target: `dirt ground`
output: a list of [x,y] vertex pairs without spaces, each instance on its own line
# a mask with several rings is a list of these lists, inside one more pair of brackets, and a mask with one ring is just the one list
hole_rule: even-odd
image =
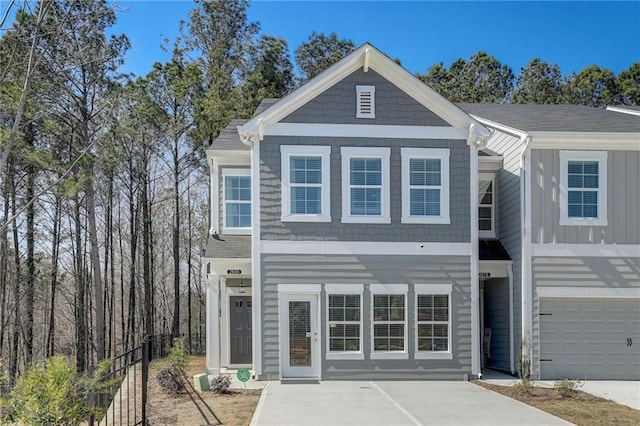
[[[188,391],[174,398],[165,393],[159,386],[155,378],[156,374],[165,365],[161,360],[150,365],[147,412],[149,417],[149,425],[154,426],[169,425],[173,426],[190,425],[249,425],[260,396],[261,390],[233,390],[229,393],[224,395],[217,395],[211,392],[205,392],[198,395],[187,386]],[[188,376],[190,378],[205,371],[205,357],[190,357]]]
[[563,398],[552,388],[533,387],[528,395],[519,393],[515,387],[495,385],[479,381],[473,381],[478,385],[540,409],[577,425],[640,425],[640,411],[631,408],[620,404],[582,392],[578,390],[570,397]]

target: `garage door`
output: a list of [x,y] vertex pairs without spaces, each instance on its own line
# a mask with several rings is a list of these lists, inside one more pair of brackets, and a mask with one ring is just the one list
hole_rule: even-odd
[[569,378],[580,378],[610,380],[640,380],[640,299],[616,299],[540,298],[540,366],[542,379]]

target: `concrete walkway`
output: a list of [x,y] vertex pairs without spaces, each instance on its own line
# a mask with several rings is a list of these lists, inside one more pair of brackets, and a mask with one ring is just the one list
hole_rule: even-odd
[[324,381],[317,384],[284,384],[272,380],[265,388],[252,420],[251,425],[417,425],[436,424],[459,425],[567,425],[565,421],[534,408],[467,382],[417,381],[381,381],[377,382],[357,381]]

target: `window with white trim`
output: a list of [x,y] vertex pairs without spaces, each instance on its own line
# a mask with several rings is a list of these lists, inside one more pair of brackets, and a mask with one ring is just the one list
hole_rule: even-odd
[[401,148],[402,166],[402,223],[450,224],[449,204],[449,161],[450,153],[449,149],[413,148]]
[[246,234],[250,233],[251,227],[251,178],[249,169],[242,169],[222,168],[223,186],[223,232],[229,234]]
[[376,148],[342,147],[341,151],[342,161],[342,222],[351,223],[390,223],[389,169],[390,147]]
[[282,206],[282,221],[315,222],[330,222],[330,199],[329,195],[330,187],[330,146],[298,146],[282,145],[281,150],[282,188],[281,194]]
[[560,225],[596,225],[603,226],[607,225],[607,151],[560,151],[560,208],[561,212]]
[[372,294],[372,348],[371,359],[381,359],[408,358],[407,347],[407,303],[406,285],[372,285],[370,286]]
[[362,344],[362,303],[363,285],[354,285],[326,284],[325,288],[327,295],[327,359],[363,359]]
[[451,342],[451,285],[414,285],[416,301],[416,359],[452,359]]
[[357,105],[356,118],[375,118],[375,86],[356,85],[356,101]]
[[492,174],[484,174],[479,174],[478,187],[478,216],[479,236],[484,237],[495,238],[495,176]]

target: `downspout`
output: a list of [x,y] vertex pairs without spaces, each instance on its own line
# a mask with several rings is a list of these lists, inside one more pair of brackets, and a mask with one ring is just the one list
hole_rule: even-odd
[[532,315],[533,315],[532,306],[531,260],[531,186],[532,182],[531,177],[531,136],[526,134],[521,137],[521,140],[524,144],[520,165],[521,171],[521,228],[522,250],[521,279],[522,285],[521,304],[521,318],[522,322],[521,339],[521,346],[519,347],[518,356],[522,356],[522,351],[526,351],[526,356],[531,362],[531,368],[533,368]]
[[209,235],[214,235],[218,234],[219,226],[220,226],[219,213],[220,206],[219,205],[219,184],[218,169],[216,166],[215,161],[212,156],[209,160],[210,170],[210,192],[211,204],[210,222]]
[[507,267],[508,282],[509,288],[509,348],[510,370],[511,374],[515,374],[516,372],[514,354],[514,324],[513,309],[514,305],[513,294],[513,263],[509,263]]

